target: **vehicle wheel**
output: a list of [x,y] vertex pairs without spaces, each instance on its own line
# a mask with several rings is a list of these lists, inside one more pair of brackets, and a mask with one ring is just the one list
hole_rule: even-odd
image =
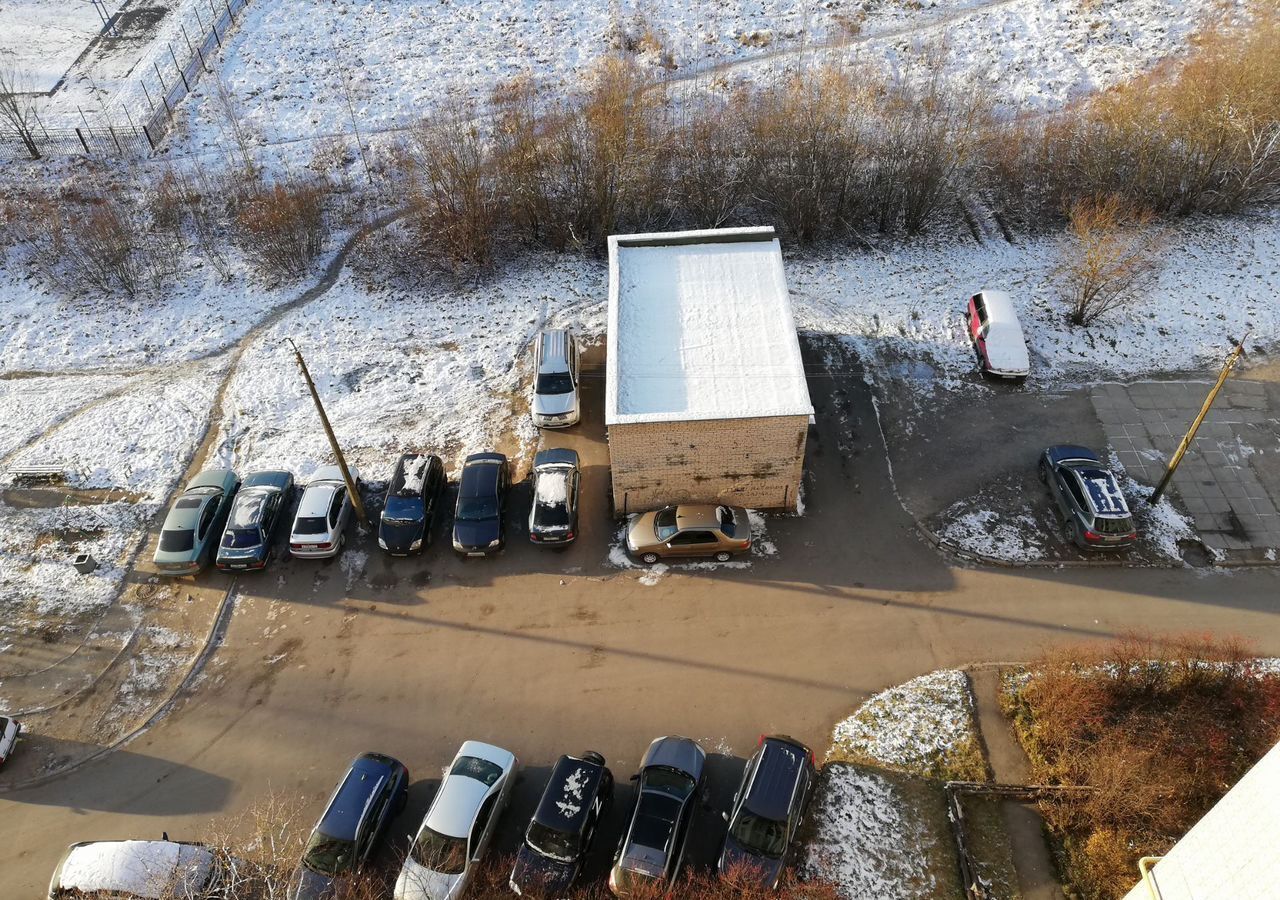
[[731,560],[732,556],[729,552],[723,551],[716,553],[714,557],[716,561],[723,563]]
[[1039,463],[1037,468],[1038,472],[1038,477],[1041,483],[1047,485],[1049,477],[1049,472],[1047,464],[1042,459]]
[[640,557],[642,562],[648,565],[656,564],[660,558],[656,553],[645,553]]

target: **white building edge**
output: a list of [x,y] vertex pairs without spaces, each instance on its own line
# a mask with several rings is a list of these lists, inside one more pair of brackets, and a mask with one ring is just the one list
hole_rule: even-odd
[[1126,895],[1125,900],[1266,900],[1280,897],[1280,788],[1280,744],[1275,746],[1163,856],[1153,863],[1144,859],[1141,881]]

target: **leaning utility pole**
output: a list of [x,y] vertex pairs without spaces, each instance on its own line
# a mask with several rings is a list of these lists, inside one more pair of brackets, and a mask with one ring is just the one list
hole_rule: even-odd
[[358,488],[351,475],[344,456],[337,440],[301,353],[291,338],[285,338],[292,348],[315,405],[328,440],[335,455],[357,515],[362,524],[368,525],[368,518]]
[[1153,506],[1159,502],[1171,479],[1228,376],[1232,368],[1244,353],[1244,345],[1251,332],[1246,332],[1228,356],[1218,378],[1203,404],[1200,411],[1174,453],[1164,475],[1147,502]]

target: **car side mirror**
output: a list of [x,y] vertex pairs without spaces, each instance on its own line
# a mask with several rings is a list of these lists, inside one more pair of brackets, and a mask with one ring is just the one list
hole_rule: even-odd
[[726,811],[722,811],[721,817],[727,824],[729,820],[729,813]]
[[633,782],[638,782],[640,776],[639,773],[633,773],[628,779]]

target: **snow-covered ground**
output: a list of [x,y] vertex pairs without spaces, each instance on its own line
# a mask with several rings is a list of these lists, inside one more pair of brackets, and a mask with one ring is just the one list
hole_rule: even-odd
[[[959,670],[940,670],[913,679],[872,696],[851,716],[835,724],[828,758],[869,760],[913,774],[937,777],[958,777],[955,767],[962,756],[967,761],[980,754],[973,702],[967,676]],[[972,777],[973,773],[965,772],[963,777]]]
[[[91,41],[103,28],[102,16],[88,0],[4,0],[0,5],[0,60],[11,64],[24,75],[28,84],[19,86],[32,92],[46,93],[52,91]],[[112,12],[121,5],[121,0],[108,0],[107,7]]]
[[936,370],[941,385],[958,391],[973,383],[974,358],[964,325],[965,298],[983,287],[1009,290],[1030,348],[1032,388],[1098,379],[1103,375],[1123,377],[1216,366],[1230,348],[1230,340],[1252,327],[1254,348],[1280,353],[1280,306],[1274,299],[1280,290],[1280,213],[1266,213],[1247,218],[1205,219],[1170,228],[1159,280],[1145,299],[1085,329],[1068,326],[1059,275],[1061,245],[1055,237],[1032,239],[1016,244],[924,240],[875,252],[803,257],[788,261],[787,273],[801,328],[850,337],[868,362],[905,359],[923,361]]

